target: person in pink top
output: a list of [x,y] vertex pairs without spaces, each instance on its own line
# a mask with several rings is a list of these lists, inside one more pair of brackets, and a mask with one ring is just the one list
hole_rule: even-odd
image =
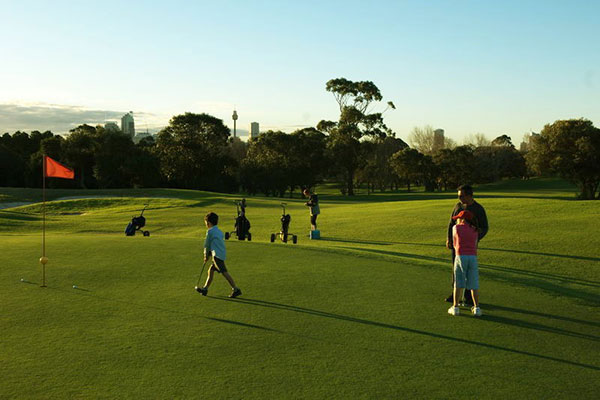
[[467,210],[463,210],[452,218],[457,221],[452,230],[453,238],[453,245],[456,255],[454,266],[455,282],[453,295],[453,305],[448,309],[448,313],[452,315],[459,315],[460,311],[459,306],[459,301],[462,297],[463,289],[471,290],[473,301],[473,306],[471,310],[474,316],[478,317],[482,315],[479,305],[479,279],[477,255],[477,248],[479,232],[477,227],[472,223],[475,219],[473,213]]

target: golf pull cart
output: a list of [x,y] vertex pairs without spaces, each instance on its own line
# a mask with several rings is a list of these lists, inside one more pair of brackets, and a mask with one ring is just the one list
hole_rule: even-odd
[[246,239],[251,242],[252,235],[249,231],[250,227],[250,221],[245,217],[246,201],[247,200],[243,199],[234,201],[237,208],[237,217],[235,218],[234,231],[230,232],[225,232],[225,239],[228,240],[231,236],[235,234],[238,240],[242,240]]
[[145,204],[140,216],[134,216],[131,221],[127,226],[125,230],[126,236],[134,236],[137,231],[141,231],[144,236],[150,236],[150,232],[142,230],[145,225],[146,220],[143,214],[145,210],[148,206],[148,204]]
[[282,215],[280,219],[281,223],[281,229],[279,233],[271,233],[270,240],[272,244],[275,240],[276,236],[280,236],[278,237],[283,241],[281,242],[287,243],[289,236],[291,235],[293,244],[297,244],[297,235],[289,232],[289,227],[291,220],[291,216],[285,212],[286,203],[281,203],[282,211]]

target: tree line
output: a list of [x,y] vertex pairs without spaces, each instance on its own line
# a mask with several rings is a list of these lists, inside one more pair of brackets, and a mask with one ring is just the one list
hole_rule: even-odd
[[[356,188],[366,188],[368,192],[422,187],[427,191],[453,190],[461,183],[487,183],[506,178],[526,178],[533,175],[558,175],[578,185],[581,199],[600,199],[600,131],[589,120],[581,119],[559,121],[546,125],[539,135],[531,135],[526,151],[517,150],[508,136],[503,135],[489,142],[481,135],[476,135],[474,142],[463,146],[446,139],[441,146],[430,127],[415,128],[409,138],[410,146],[394,134],[384,123],[384,114],[396,108],[392,102],[385,103],[377,86],[369,81],[354,82],[341,78],[328,81],[325,89],[332,93],[340,109],[339,119],[335,121],[322,120],[316,127],[301,129],[288,134],[280,131],[268,131],[246,142],[231,137],[230,129],[219,119],[207,114],[186,113],[172,117],[168,126],[153,137],[147,137],[136,143],[123,132],[81,124],[64,137],[50,132],[17,132],[0,136],[0,186],[42,187],[42,154],[47,155],[75,169],[75,181],[49,180],[48,187],[80,188],[174,187],[232,193],[242,191],[251,195],[290,196],[297,190],[326,181],[338,183],[342,194],[353,195]],[[386,108],[378,113],[376,108],[382,104]]]

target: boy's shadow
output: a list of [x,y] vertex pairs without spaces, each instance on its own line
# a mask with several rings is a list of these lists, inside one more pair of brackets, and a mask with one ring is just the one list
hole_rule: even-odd
[[[70,290],[52,286],[48,286],[47,289],[54,290],[73,295],[73,294],[83,296],[92,297],[101,300],[133,306],[151,311],[157,311],[175,314],[195,320],[201,318],[219,323],[223,323],[254,329],[279,333],[285,333],[281,331],[267,327],[226,319],[199,315],[194,312],[186,312],[178,309],[174,309],[137,303],[129,300],[123,300],[115,298],[103,296],[94,293],[92,290],[79,287],[73,290]],[[24,281],[22,283],[33,284],[37,284],[36,282]]]

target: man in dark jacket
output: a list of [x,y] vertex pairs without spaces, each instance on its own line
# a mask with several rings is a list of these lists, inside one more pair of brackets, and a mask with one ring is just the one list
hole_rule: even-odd
[[[452,243],[452,229],[456,221],[452,218],[458,214],[463,210],[467,210],[474,214],[475,217],[473,222],[476,224],[479,232],[478,241],[481,241],[488,231],[488,222],[485,210],[481,205],[474,200],[473,195],[473,188],[469,185],[461,185],[458,189],[458,197],[459,201],[455,206],[452,212],[448,226],[447,234],[446,247],[452,251],[452,264],[453,266],[456,255]],[[465,303],[468,305],[473,305],[473,301],[470,292],[465,294]],[[453,302],[453,292],[445,300],[448,302]],[[452,273],[452,288],[454,288],[454,273]]]
[[319,205],[318,196],[314,193],[313,193],[307,188],[302,191],[305,197],[309,198],[308,202],[305,203],[306,206],[310,207],[310,211],[311,231],[317,230],[317,218],[320,213],[320,209]]

